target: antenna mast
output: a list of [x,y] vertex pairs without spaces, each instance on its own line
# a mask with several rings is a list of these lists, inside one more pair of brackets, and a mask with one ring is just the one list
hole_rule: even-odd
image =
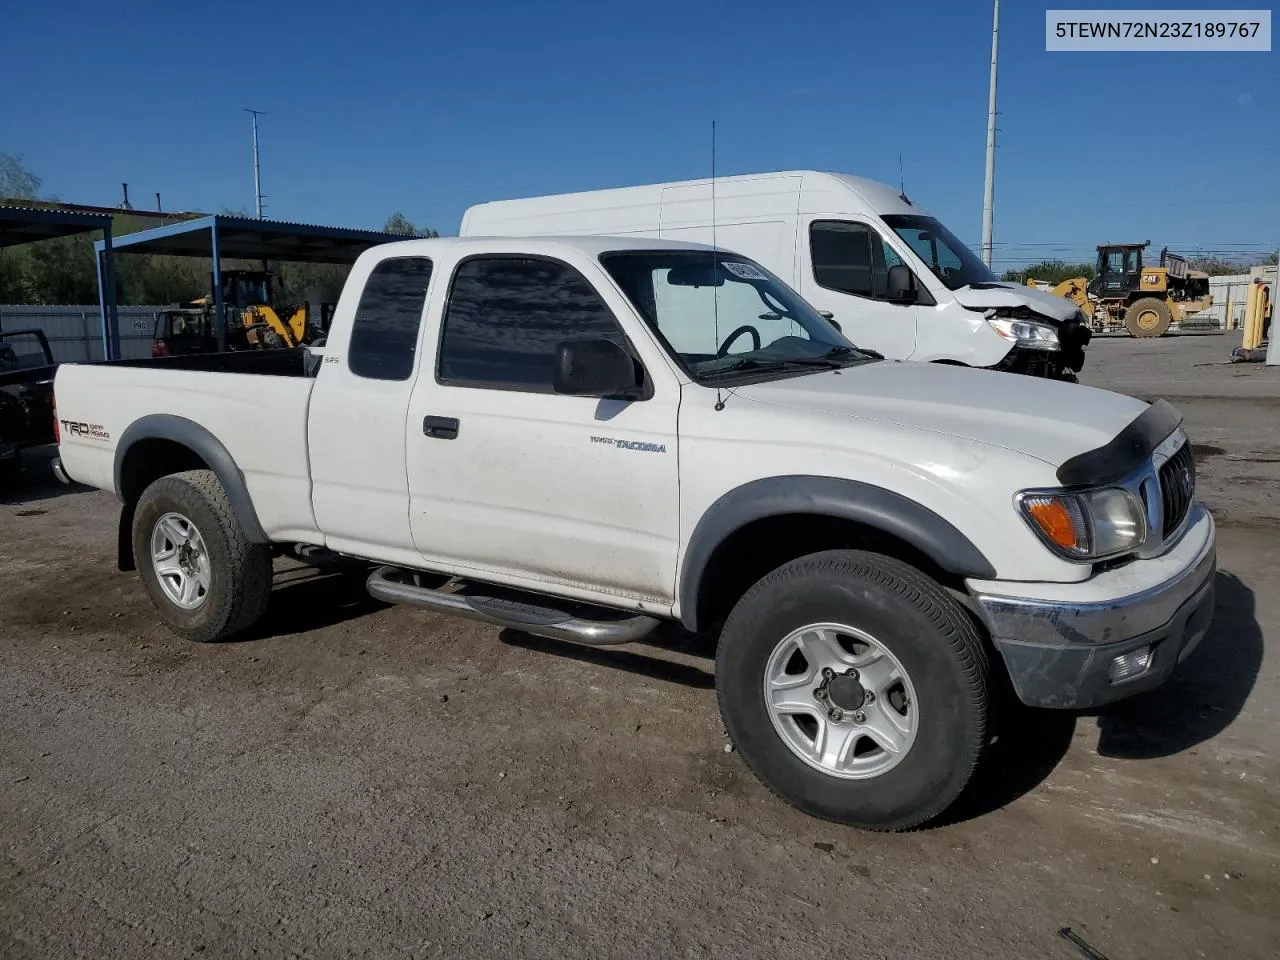
[[[712,257],[712,269],[713,317],[715,342],[718,350],[720,344],[718,318],[718,288],[715,284],[718,272],[718,251],[716,235],[716,123],[714,118],[711,123],[711,223],[713,252]],[[725,405],[721,393],[721,388],[717,382],[717,396],[714,408],[717,412],[723,410]]]
[[254,189],[256,217],[261,220],[263,213],[263,202],[264,198],[260,185],[260,170],[258,136],[258,117],[266,112],[248,108],[241,108],[252,115],[253,170],[254,174]]

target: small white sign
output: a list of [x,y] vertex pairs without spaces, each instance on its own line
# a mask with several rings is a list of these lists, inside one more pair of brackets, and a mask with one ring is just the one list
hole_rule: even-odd
[[1053,52],[1126,51],[1133,52],[1271,52],[1271,10],[1046,10],[1046,50]]
[[735,261],[721,261],[721,266],[733,275],[745,280],[765,280],[768,278],[757,268],[751,264]]

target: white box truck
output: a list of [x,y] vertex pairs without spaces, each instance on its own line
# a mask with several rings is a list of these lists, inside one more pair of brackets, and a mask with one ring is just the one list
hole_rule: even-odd
[[838,173],[794,171],[716,178],[712,203],[712,181],[707,179],[484,203],[467,209],[459,232],[463,236],[608,235],[706,242],[751,257],[801,293],[818,310],[828,314],[853,342],[890,358],[948,363],[1069,379],[1082,367],[1090,332],[1086,319],[1073,302],[1017,284],[1001,282],[964,244],[916,202],[884,183]]

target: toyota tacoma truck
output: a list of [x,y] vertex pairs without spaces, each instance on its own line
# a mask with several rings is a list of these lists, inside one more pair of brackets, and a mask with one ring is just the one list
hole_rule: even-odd
[[586,644],[639,642],[665,622],[716,639],[716,690],[725,728],[743,759],[770,790],[811,815],[874,829],[910,829],[940,815],[964,789],[989,738],[988,717],[996,690],[1009,684],[1025,704],[1053,708],[1091,707],[1158,686],[1204,637],[1213,612],[1215,522],[1196,498],[1191,450],[1175,409],[1091,388],[988,371],[884,360],[847,340],[833,324],[755,261],[722,250],[655,239],[422,239],[374,247],[354,264],[323,349],[60,367],[54,384],[64,473],[119,496],[119,568],[137,571],[161,618],[181,637],[215,642],[249,628],[268,605],[274,553],[303,543],[372,563],[367,587],[375,597]]

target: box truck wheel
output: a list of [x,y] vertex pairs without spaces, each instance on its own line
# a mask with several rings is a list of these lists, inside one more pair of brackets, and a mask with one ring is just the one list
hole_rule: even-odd
[[146,487],[135,508],[132,534],[134,554],[145,588],[163,620],[176,633],[195,642],[210,642],[228,638],[253,624],[265,610],[271,589],[272,561],[270,546],[249,542],[236,519],[222,485],[211,470],[193,470],[162,477]]
[[964,610],[932,580],[910,566],[884,556],[858,551],[831,551],[806,556],[782,566],[758,581],[739,601],[726,622],[717,652],[716,689],[727,732],[748,765],[775,794],[807,813],[838,822],[879,830],[912,829],[939,815],[959,796],[975,769],[987,734],[988,664],[982,641]]

